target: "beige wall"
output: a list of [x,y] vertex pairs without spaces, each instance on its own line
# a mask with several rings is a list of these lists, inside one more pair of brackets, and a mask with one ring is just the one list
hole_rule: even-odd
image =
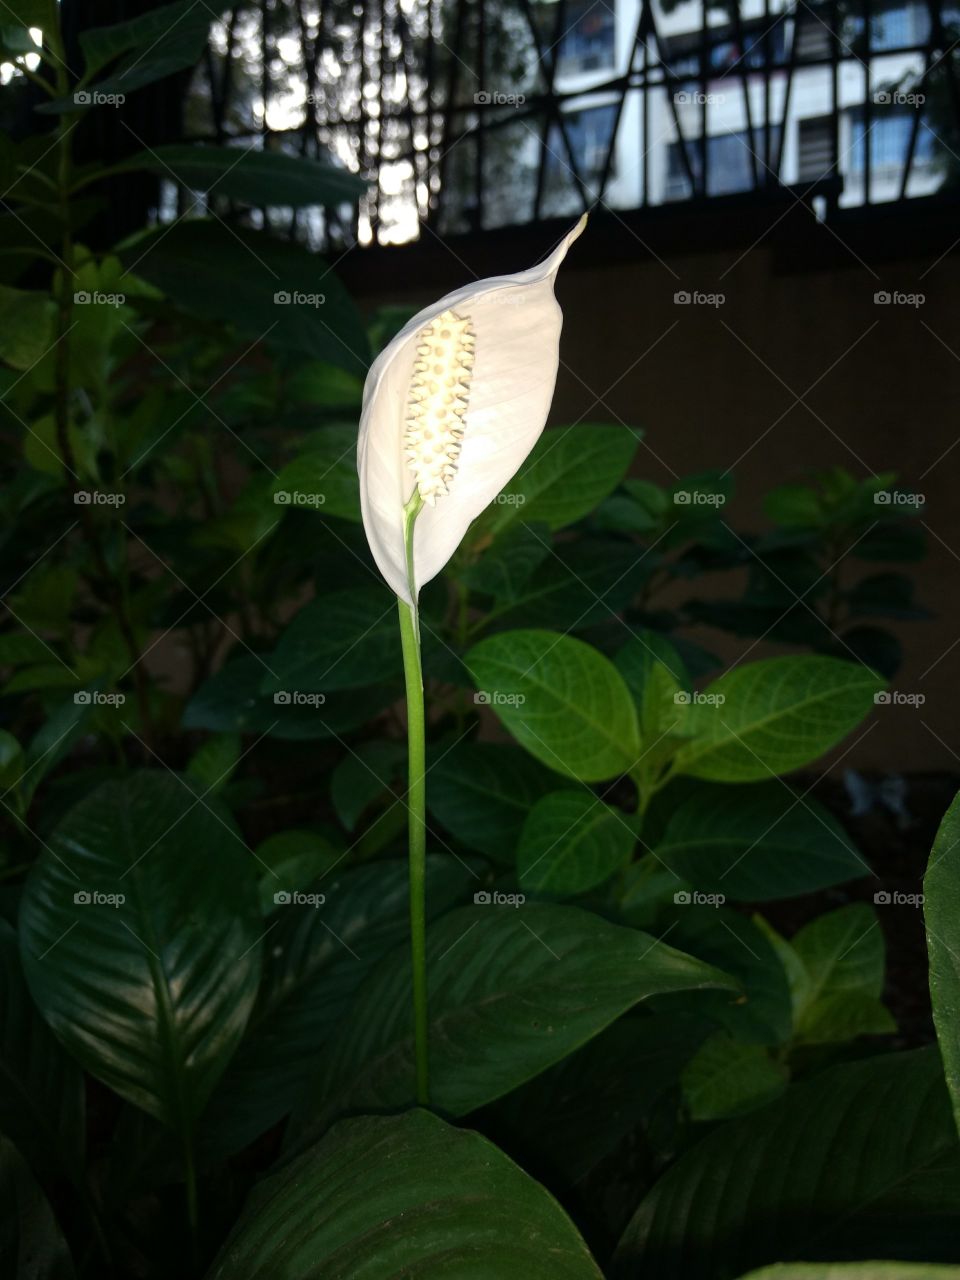
[[[808,211],[736,215],[687,235],[665,220],[595,218],[570,257],[557,283],[565,321],[553,422],[622,421],[645,429],[636,472],[662,484],[690,470],[733,467],[738,491],[730,519],[737,528],[762,529],[761,495],[772,485],[803,478],[805,470],[840,463],[860,476],[896,469],[904,486],[925,493],[930,555],[915,572],[919,598],[937,617],[899,628],[907,657],[896,688],[927,695],[924,707],[884,707],[874,713],[875,726],[844,760],[861,768],[891,770],[960,769],[960,607],[960,452],[957,404],[960,387],[960,254],[947,252],[955,233],[952,211],[839,226],[839,236],[814,223]],[[516,270],[536,260],[554,242],[553,228],[489,235],[480,245],[446,248],[432,238],[418,250],[375,251],[365,262],[347,262],[344,276],[365,302],[425,302],[477,275]],[[679,289],[726,295],[722,307],[676,306],[672,296]],[[873,293],[881,289],[926,295],[922,307],[876,306]],[[752,643],[704,631],[697,637],[732,659]],[[784,650],[765,644],[753,649],[752,657]],[[716,594],[705,579],[698,593]]]

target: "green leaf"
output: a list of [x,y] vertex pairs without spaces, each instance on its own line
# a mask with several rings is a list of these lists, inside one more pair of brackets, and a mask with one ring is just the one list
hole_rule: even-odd
[[691,1118],[696,1121],[709,1121],[726,1118],[756,1108],[781,1093],[787,1084],[787,1073],[784,1067],[775,1061],[763,1046],[739,1042],[722,1030],[707,1039],[683,1069],[682,1082],[684,1100]]
[[733,789],[716,783],[699,786],[674,809],[653,851],[674,874],[704,892],[724,894],[729,900],[756,901],[797,896],[870,874],[869,869],[833,815],[811,798],[798,798],[783,784],[774,781]]
[[[278,907],[265,951],[262,983],[244,1038],[208,1106],[201,1122],[200,1145],[203,1156],[217,1160],[249,1143],[297,1105],[314,1076],[325,1044],[338,1032],[364,979],[383,955],[406,942],[409,926],[409,892],[406,860],[389,860],[333,872],[314,882],[303,881],[297,886],[324,897],[319,905],[294,901]],[[476,878],[468,867],[444,855],[427,858],[427,907],[429,920],[464,898]]]
[[0,1274],[18,1280],[72,1280],[75,1274],[68,1248],[49,1204],[17,1149],[6,1137],[0,1135]]
[[258,870],[258,891],[261,914],[271,915],[278,905],[277,895],[306,890],[315,879],[329,871],[343,859],[343,853],[321,836],[306,830],[292,829],[274,834],[258,845],[255,851]]
[[357,429],[355,425],[333,426],[322,427],[309,439],[306,451],[285,466],[273,484],[274,501],[279,511],[312,511],[327,517],[333,516],[359,523],[361,519],[359,497],[359,483],[356,462]]
[[6,285],[0,285],[0,358],[14,369],[25,371],[31,369],[49,349],[53,342],[56,309],[48,294],[17,289]]
[[517,474],[498,500],[478,520],[476,528],[497,531],[516,521],[545,523],[553,530],[574,523],[590,513],[622,480],[628,469],[641,434],[627,427],[583,424],[552,429],[543,434]]
[[872,709],[875,694],[883,688],[883,682],[867,668],[834,658],[813,655],[778,657],[740,666],[724,674],[687,706],[682,729],[694,739],[678,753],[677,768],[684,773],[721,782],[748,782],[789,772],[813,761],[853,730]]
[[323,692],[364,687],[400,674],[400,650],[395,603],[392,595],[375,586],[363,586],[325,595],[303,608],[282,634],[277,648],[268,661],[273,673],[264,675],[261,692],[272,694],[278,691]]
[[527,1280],[601,1280],[601,1274],[571,1222],[545,1190],[479,1134],[454,1128],[425,1110],[394,1117],[364,1117],[342,1122],[321,1142],[255,1188],[211,1273],[209,1280],[273,1280],[280,1275],[301,1280],[385,1280],[388,1275],[436,1280],[510,1275]]
[[957,1126],[960,1130],[960,796],[956,796],[943,819],[934,842],[923,883],[924,912],[929,960],[929,979],[934,1021]]
[[22,972],[16,933],[5,921],[0,921],[0,1118],[0,1130],[14,1141],[36,1170],[62,1170],[76,1180],[82,1178],[84,1142],[84,1103],[83,1080],[79,1067],[62,1050],[32,1002]]
[[513,745],[463,742],[428,763],[427,807],[430,813],[457,841],[501,863],[511,863],[524,821],[534,802],[553,788],[556,778],[528,754]]
[[655,1276],[660,1280],[712,1280],[719,1275],[734,1275],[787,1256],[832,1254],[954,1260],[960,1215],[960,1156],[936,1049],[924,1049],[839,1066],[788,1090],[782,1098],[759,1111],[721,1126],[684,1155],[655,1185],[632,1218],[618,1249],[611,1274],[618,1280]]
[[227,733],[216,735],[208,739],[190,759],[186,771],[199,785],[204,794],[215,792],[224,786],[235,770],[241,755],[241,739],[238,733]]
[[554,792],[538,800],[529,813],[521,833],[516,855],[518,876],[523,890],[563,897],[571,897],[603,883],[628,861],[635,842],[633,832],[625,819],[590,791],[571,791]]
[[524,587],[551,551],[551,534],[548,524],[518,523],[506,529],[481,555],[479,559],[461,572],[459,576],[469,589],[507,603],[518,600],[524,593]]
[[37,110],[44,112],[69,112],[96,105],[93,94],[126,94],[196,64],[202,52],[210,23],[218,15],[218,8],[195,4],[190,0],[180,0],[121,23],[89,29],[80,34],[80,43],[84,56],[86,76],[93,76],[126,53],[107,78],[86,86],[87,100],[79,93],[41,105]]
[[261,693],[260,687],[270,668],[264,660],[253,653],[229,662],[196,692],[184,712],[182,727],[190,730],[202,729],[217,733],[234,732],[269,736],[284,740],[318,740],[338,735],[361,724],[387,707],[396,696],[395,690],[379,685],[363,691],[338,690],[324,696],[326,700],[308,701],[274,700],[280,696]]
[[628,688],[612,663],[595,649],[580,640],[547,631],[508,631],[485,639],[471,649],[464,660],[482,695],[521,745],[550,768],[584,782],[602,781],[630,772],[641,753],[636,713]]
[[331,797],[337,816],[346,829],[352,832],[363,814],[373,802],[391,789],[392,783],[402,775],[406,760],[406,750],[401,744],[389,741],[375,740],[364,744],[348,753],[334,771],[331,780]]
[[653,1007],[658,1016],[661,1011],[692,1013],[712,1021],[715,1027],[724,1029],[741,1042],[776,1047],[789,1039],[792,1026],[791,995],[786,976],[775,948],[758,923],[730,909],[683,902],[683,891],[678,891],[676,905],[666,928],[659,922],[658,931],[676,947],[704,962],[731,974],[740,984],[741,992],[709,991],[677,994],[654,998]]
[[881,1034],[896,1030],[896,1024],[880,1001],[884,980],[884,941],[876,915],[865,903],[855,903],[817,917],[794,935],[789,945],[798,964],[788,964],[794,1015],[794,1038],[796,1043],[819,1044],[847,1041],[861,1034]]
[[174,178],[187,187],[259,206],[280,206],[288,208],[355,203],[366,192],[367,184],[362,178],[328,163],[275,151],[244,147],[177,144],[155,146],[123,163],[124,170],[150,170],[166,178]]
[[243,335],[275,345],[286,351],[303,353],[358,373],[364,373],[370,357],[363,322],[346,290],[322,259],[293,242],[280,241],[266,233],[243,229],[227,229],[213,220],[193,219],[155,229],[126,243],[120,254],[124,264],[192,313],[231,324]]
[[[629,1008],[655,993],[731,984],[724,975],[639,932],[613,925],[583,910],[546,904],[504,907],[482,903],[449,913],[428,930],[427,942],[431,1057],[431,1104],[450,1115],[460,1116],[510,1091],[583,1044]],[[335,1043],[323,1083],[322,1100],[327,1120],[344,1110],[393,1108],[408,1103],[414,1095],[413,1037],[409,1008],[410,971],[407,947],[384,959],[355,1001]]]
[[239,1041],[255,997],[260,969],[260,934],[251,857],[229,822],[170,773],[143,773],[103,785],[68,813],[50,838],[28,878],[20,909],[21,955],[31,994],[58,1038],[94,1076],[180,1133],[187,1134]]

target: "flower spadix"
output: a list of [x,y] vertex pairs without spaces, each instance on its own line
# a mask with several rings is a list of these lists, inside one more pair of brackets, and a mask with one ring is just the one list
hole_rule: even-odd
[[451,558],[470,524],[512,478],[543,431],[556,384],[562,315],[554,294],[555,277],[572,241],[584,230],[585,216],[542,264],[520,273],[482,280],[454,291],[414,316],[381,353],[370,369],[365,385],[358,448],[362,518],[373,556],[389,585],[401,599],[412,605],[404,533],[404,509],[417,494],[423,503],[413,529],[412,577],[417,589],[433,578]]

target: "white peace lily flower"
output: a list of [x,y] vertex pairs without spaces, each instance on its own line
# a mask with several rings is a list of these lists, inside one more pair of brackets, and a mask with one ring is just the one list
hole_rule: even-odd
[[412,502],[419,510],[413,526],[412,575],[416,590],[436,576],[454,553],[469,526],[512,478],[543,432],[557,377],[562,314],[554,294],[554,278],[570,246],[587,224],[585,215],[546,261],[524,272],[482,280],[453,292],[415,315],[373,363],[365,383],[358,447],[362,518],[373,556],[388,583],[402,601],[416,605],[410,592],[404,530],[405,508]]

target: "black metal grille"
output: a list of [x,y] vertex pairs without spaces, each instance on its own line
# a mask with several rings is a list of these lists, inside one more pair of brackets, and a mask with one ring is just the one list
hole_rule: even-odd
[[840,206],[900,200],[949,190],[960,168],[960,111],[956,59],[960,22],[957,0],[868,0],[708,5],[702,0],[685,0],[674,8],[645,0],[371,0],[355,5],[336,0],[265,1],[228,10],[216,28],[190,104],[188,129],[194,137],[245,142],[312,155],[328,150],[371,180],[370,194],[351,226],[330,210],[306,220],[276,209],[262,214],[311,239],[385,241],[414,238],[423,222],[444,234],[480,230],[578,212],[600,201],[618,209],[750,195],[784,186],[822,203],[824,217]]

